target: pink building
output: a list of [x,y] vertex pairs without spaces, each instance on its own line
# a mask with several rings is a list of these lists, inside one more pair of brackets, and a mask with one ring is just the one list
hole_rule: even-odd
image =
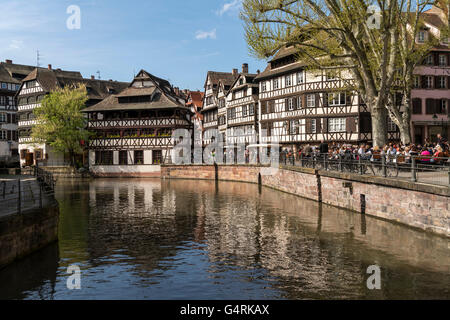
[[[414,88],[412,91],[412,100],[413,104],[412,117],[412,134],[413,142],[417,144],[422,144],[427,137],[432,141],[436,141],[436,136],[439,132],[449,139],[450,130],[449,114],[450,92],[450,51],[448,43],[448,39],[443,39],[440,45],[436,47],[425,59],[422,65],[416,68]],[[423,43],[430,36],[440,37],[439,29],[446,24],[447,18],[445,13],[434,6],[433,8],[425,12],[425,28],[419,32],[416,43]]]

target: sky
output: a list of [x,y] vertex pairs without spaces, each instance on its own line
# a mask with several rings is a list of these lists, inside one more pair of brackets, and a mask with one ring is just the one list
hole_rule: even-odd
[[[231,72],[233,68],[241,69],[243,63],[248,63],[250,72],[255,73],[257,69],[265,70],[266,61],[256,59],[250,55],[245,41],[243,23],[238,16],[242,0],[134,0],[130,1],[116,0],[0,0],[2,16],[0,20],[0,61],[9,59],[18,64],[37,65],[37,49],[40,53],[40,66],[45,67],[49,64],[54,68],[60,68],[64,70],[79,71],[87,78],[100,72],[101,79],[110,79],[129,82],[138,71],[143,69],[159,77],[169,80],[174,86],[194,90],[202,90],[207,71]],[[76,11],[70,10],[73,4],[80,9],[79,29],[77,25]]]

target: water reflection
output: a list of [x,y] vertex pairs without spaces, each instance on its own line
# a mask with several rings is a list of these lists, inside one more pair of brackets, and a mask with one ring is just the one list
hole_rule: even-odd
[[[38,283],[29,286],[11,283],[12,291],[1,286],[2,297],[28,298],[65,299],[129,299],[222,299],[276,299],[373,298],[377,299],[410,298],[449,298],[450,266],[448,240],[394,224],[320,204],[287,194],[249,184],[179,180],[114,180],[106,179],[87,182],[74,181],[59,183],[57,196],[61,207],[59,258],[42,256],[42,260],[50,261],[56,266],[46,274],[41,272]],[[78,263],[82,268],[82,291],[68,291],[65,286],[67,265]],[[366,288],[366,268],[374,263],[382,268],[382,290],[371,291]],[[41,290],[47,283],[52,283],[51,290]],[[9,269],[22,272],[14,265]],[[0,277],[5,276],[4,271],[0,271]],[[30,260],[29,265],[38,263]]]

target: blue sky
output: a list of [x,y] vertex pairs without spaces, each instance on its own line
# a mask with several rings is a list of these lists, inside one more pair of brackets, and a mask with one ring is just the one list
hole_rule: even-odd
[[[79,71],[86,77],[93,75],[99,70],[103,79],[130,81],[134,72],[144,69],[157,76],[170,80],[173,85],[194,90],[202,89],[207,70],[230,72],[234,68],[241,69],[242,63],[249,63],[250,73],[265,69],[266,62],[254,58],[249,55],[244,36],[243,24],[239,18],[240,0],[135,0],[131,1],[109,0],[1,0],[2,16],[0,23],[0,60],[11,59],[16,63],[35,65],[37,48],[41,54],[41,67],[51,63],[54,68]],[[67,29],[66,22],[70,16],[66,9],[71,5],[77,5],[81,10],[81,28],[73,30]]]

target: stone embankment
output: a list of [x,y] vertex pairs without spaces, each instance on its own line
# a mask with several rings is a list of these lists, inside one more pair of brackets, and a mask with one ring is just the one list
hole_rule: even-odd
[[247,165],[220,165],[216,166],[206,165],[163,165],[161,169],[161,179],[199,179],[233,181],[256,183],[278,190],[338,207],[400,223],[445,236],[450,237],[450,188],[443,186],[437,186],[379,177],[363,176],[295,167],[283,166],[278,169],[272,169],[267,167]]

